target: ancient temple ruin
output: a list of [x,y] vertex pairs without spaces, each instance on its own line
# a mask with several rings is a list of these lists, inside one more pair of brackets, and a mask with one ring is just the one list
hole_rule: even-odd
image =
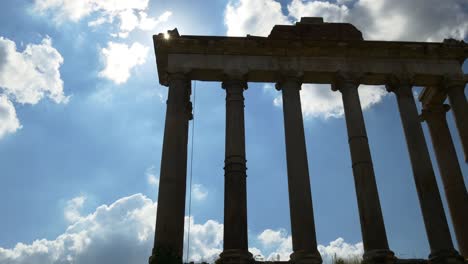
[[[289,263],[321,263],[322,259],[317,249],[304,130],[299,91],[303,83],[331,84],[332,90],[342,93],[364,248],[364,262],[369,263],[396,263],[400,261],[389,248],[358,91],[359,85],[385,85],[388,91],[395,94],[411,162],[414,178],[431,252],[428,258],[431,263],[464,263],[463,256],[468,259],[468,197],[463,177],[446,120],[446,112],[450,109],[454,116],[465,156],[468,161],[468,109],[464,89],[468,79],[461,67],[468,55],[468,44],[450,38],[440,43],[381,41],[366,41],[359,30],[347,23],[324,23],[321,18],[303,18],[294,25],[275,25],[268,37],[251,36],[239,37],[199,36],[179,35],[177,29],[153,36],[160,84],[169,87],[161,165],[155,240],[150,264],[182,263],[187,161],[188,123],[192,117],[190,97],[192,80],[220,82],[226,93],[224,244],[219,263],[239,264],[256,262],[248,251],[246,183],[246,160],[244,130],[244,92],[249,82],[275,83],[282,94],[283,103],[290,211],[293,250]],[[420,121],[427,122],[441,175],[460,252],[455,250]],[[425,87],[420,97],[423,109],[419,115],[412,89],[415,85]],[[443,104],[448,96],[449,105]]]

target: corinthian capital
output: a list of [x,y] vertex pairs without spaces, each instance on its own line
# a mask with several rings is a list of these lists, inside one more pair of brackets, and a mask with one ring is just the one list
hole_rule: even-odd
[[386,83],[385,86],[387,91],[389,92],[393,92],[399,95],[411,95],[412,97],[412,88],[414,81],[414,80],[413,76],[407,73],[404,73],[400,74],[393,74],[387,77]]
[[358,87],[363,76],[363,74],[362,73],[352,72],[344,72],[340,71],[335,74],[333,82],[331,87],[333,91],[341,91],[346,87],[353,87],[357,88]]

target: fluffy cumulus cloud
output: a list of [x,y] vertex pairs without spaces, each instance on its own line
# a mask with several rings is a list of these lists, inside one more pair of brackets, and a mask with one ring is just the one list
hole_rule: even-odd
[[[117,264],[138,263],[146,263],[154,241],[154,230],[157,204],[142,194],[136,194],[119,199],[110,205],[101,205],[94,212],[87,215],[80,214],[80,210],[87,198],[82,196],[71,199],[65,207],[65,218],[71,222],[64,233],[52,240],[42,239],[36,240],[30,244],[19,243],[13,248],[0,248],[0,263],[19,264],[39,263],[58,264],[84,264],[113,263]],[[196,223],[192,217],[186,217],[185,234],[190,222],[190,250],[184,249],[185,254],[189,253],[189,260],[213,262],[222,250],[223,240],[223,224],[213,220],[209,220],[204,223]],[[291,236],[284,230],[274,230],[268,229],[253,238],[260,241],[261,249],[253,247],[248,250],[259,259],[275,259],[288,260],[291,253]],[[362,243],[348,244],[341,237],[326,246],[319,245],[318,249],[326,261],[330,260],[332,256],[347,258],[362,255]]]
[[66,206],[64,210],[64,216],[66,220],[70,222],[74,222],[78,221],[81,217],[80,213],[80,209],[82,208],[86,198],[85,196],[80,196],[72,199],[68,201]]
[[[338,118],[344,116],[344,110],[342,100],[341,92],[333,92],[330,87],[330,85],[312,84],[303,84],[300,92],[301,96],[302,109],[303,115],[307,118],[315,118],[317,117],[327,119],[331,117]],[[370,108],[381,101],[388,93],[382,86],[375,86],[361,85],[358,90],[360,97],[361,106],[364,111]],[[274,106],[282,107],[282,96],[277,94],[273,101]]]
[[130,32],[137,28],[146,31],[155,29],[157,25],[168,20],[172,13],[168,11],[163,12],[159,17],[155,18],[148,16],[147,12],[149,0],[82,0],[78,1],[74,0],[35,0],[33,9],[43,14],[48,14],[52,16],[57,23],[61,23],[65,21],[71,21],[76,22],[84,18],[93,16],[95,19],[88,22],[88,26],[95,27],[107,23],[119,22],[119,33],[112,33],[113,36],[118,36],[122,38],[126,38]]
[[238,1],[232,1],[228,2],[225,12],[225,24],[227,27],[227,35],[232,36],[244,36],[247,34],[267,36],[274,24],[289,24],[288,20],[282,13],[280,3],[272,0],[240,0]]
[[0,139],[4,137],[5,135],[10,134],[16,132],[19,128],[20,130],[21,126],[16,114],[16,111],[12,102],[4,95],[0,95]]
[[0,139],[7,134],[13,133],[18,130],[21,126],[16,114],[13,102],[32,105],[36,104],[45,97],[56,103],[66,103],[69,98],[64,95],[63,86],[63,82],[59,71],[63,61],[61,54],[52,46],[52,40],[48,37],[44,38],[39,44],[28,44],[23,51],[18,50],[15,42],[6,38],[0,36]]
[[59,69],[63,61],[61,54],[52,46],[52,42],[50,38],[44,38],[40,44],[28,44],[23,51],[18,51],[14,42],[6,38],[0,37],[0,54],[5,55],[0,57],[0,86],[7,95],[18,103],[37,104],[43,97],[48,97],[57,103],[62,103],[66,102],[68,98],[64,95],[62,82]]
[[[266,229],[256,237],[261,243],[266,254],[266,260],[289,260],[289,257],[292,252],[292,238],[285,230],[281,229],[278,230]],[[351,244],[345,242],[343,238],[337,238],[337,239],[329,243],[329,245],[318,245],[318,249],[325,263],[331,263],[333,258],[352,259],[360,259],[364,251],[362,242]]]
[[140,43],[136,42],[129,46],[126,44],[120,43],[116,43],[112,42],[108,42],[108,43],[106,48],[102,48],[101,55],[103,58],[105,66],[103,70],[99,74],[99,76],[111,80],[117,84],[121,84],[126,82],[129,79],[131,70],[136,66],[145,63],[149,48],[144,46]]

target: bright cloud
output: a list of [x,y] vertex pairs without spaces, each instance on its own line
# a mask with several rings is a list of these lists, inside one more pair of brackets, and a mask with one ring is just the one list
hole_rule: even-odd
[[[338,118],[343,116],[344,112],[341,93],[332,91],[330,85],[310,84],[303,84],[300,92],[301,96],[302,109],[303,115],[307,118],[313,118],[318,117],[326,119],[331,117]],[[361,85],[358,90],[359,91],[361,106],[363,110],[367,110],[374,105],[380,102],[388,93],[382,86],[375,86]],[[282,107],[282,100],[281,95],[277,95],[273,101],[274,106]]]
[[274,25],[279,24],[289,24],[288,20],[282,13],[280,3],[272,0],[241,0],[237,1],[230,1],[226,7],[224,21],[227,28],[227,36],[244,36],[247,34],[267,36]]
[[84,203],[86,199],[87,198],[83,196],[79,196],[72,199],[68,201],[64,211],[64,216],[66,220],[70,222],[74,222],[79,221],[81,217],[80,210],[83,206]]
[[[41,239],[29,244],[18,243],[13,249],[0,248],[0,263],[21,264],[38,263],[59,264],[72,263],[76,264],[113,263],[117,264],[138,263],[145,263],[150,255],[153,244],[155,220],[157,204],[142,194],[135,194],[120,199],[109,205],[101,205],[92,213],[88,215],[81,215],[79,211],[84,204],[86,199],[82,196],[71,199],[67,204],[64,211],[68,212],[73,211],[73,216],[68,218],[71,222],[65,232],[53,240]],[[190,256],[189,260],[213,262],[222,250],[223,240],[223,224],[213,220],[209,220],[201,224],[195,222],[193,218],[186,217],[185,233],[190,222]],[[262,249],[252,247],[248,249],[261,260],[266,253],[269,259],[276,259],[279,255],[281,260],[288,260],[291,253],[291,236],[284,230],[276,230],[267,229],[258,235],[257,239],[266,243],[266,247]],[[320,245],[318,248],[324,260],[329,260],[334,255],[345,258],[361,255],[363,251],[362,243],[348,244],[341,237],[326,246]]]
[[[320,1],[313,1],[293,0],[288,7],[289,16],[299,21],[300,17],[309,16],[323,16],[326,22],[348,22],[353,24],[362,31],[366,39],[377,40],[397,40],[420,41],[441,41],[445,38],[451,38],[464,39],[468,33],[468,13],[465,12],[466,8],[466,4],[464,0],[449,0],[445,1],[431,0],[415,0],[411,1],[403,0],[359,0],[351,5],[350,1],[339,1],[335,3]],[[439,22],[444,20],[444,24]]]
[[67,103],[69,98],[64,95],[63,84],[59,70],[63,62],[63,58],[59,52],[52,46],[52,40],[48,37],[44,38],[40,44],[27,44],[23,51],[18,51],[15,42],[0,36],[0,140],[7,134],[11,134],[21,128],[13,102],[32,105],[36,104],[45,97],[47,97],[56,103]]
[[0,139],[2,139],[5,135],[10,134],[16,132],[19,128],[20,130],[21,126],[16,114],[16,111],[12,102],[4,95],[0,95]]
[[49,38],[44,38],[40,44],[28,44],[23,52],[18,51],[14,42],[6,38],[0,37],[0,54],[5,55],[0,57],[0,86],[6,94],[16,102],[24,104],[36,104],[44,97],[48,97],[57,103],[66,103],[69,98],[64,95],[62,82],[59,69],[63,62],[63,58],[59,52],[52,46],[52,40]]
[[201,184],[194,184],[192,188],[192,194],[194,199],[200,201],[205,200],[208,195],[208,192],[205,187]]
[[145,176],[146,174],[148,184],[154,186],[158,187],[159,185],[159,177],[157,177],[155,172],[155,168],[153,165],[146,170]]
[[[266,229],[256,237],[266,247],[263,253],[268,254],[267,260],[289,260],[289,257],[292,252],[292,237],[283,229],[276,230]],[[331,263],[334,257],[345,259],[360,259],[364,251],[362,243],[350,244],[345,242],[343,238],[340,237],[326,245],[318,245],[318,249],[323,259],[324,263]]]
[[137,28],[145,31],[154,30],[157,25],[168,20],[172,14],[169,10],[164,12],[157,18],[149,17],[147,12],[149,0],[82,0],[78,1],[74,0],[35,0],[34,9],[41,13],[48,13],[54,18],[56,22],[61,23],[65,21],[71,21],[76,22],[93,14],[98,17],[93,20],[88,22],[88,26],[95,27],[107,23],[112,23],[116,20],[120,22],[119,28],[120,32],[116,34],[111,32],[111,34],[125,39],[133,30]]
[[105,66],[103,70],[99,74],[99,76],[111,80],[117,84],[121,84],[126,82],[129,79],[131,70],[136,66],[142,64],[146,61],[146,57],[149,50],[150,49],[137,42],[133,43],[131,46],[121,43],[108,42],[107,47],[101,50],[101,54],[104,60]]

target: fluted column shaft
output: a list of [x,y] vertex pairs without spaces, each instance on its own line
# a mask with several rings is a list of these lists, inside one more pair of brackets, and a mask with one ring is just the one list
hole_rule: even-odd
[[440,175],[441,175],[450,212],[460,252],[466,258],[468,258],[468,196],[461,169],[457,157],[455,149],[446,120],[446,112],[451,108],[447,105],[425,105],[421,117],[428,125],[438,164]]
[[248,251],[247,205],[246,180],[245,128],[244,127],[244,101],[243,92],[247,87],[247,83],[239,80],[231,80],[223,82],[222,86],[226,91],[226,128],[225,151],[225,188],[224,211],[224,242],[223,251],[220,256],[222,263],[247,263],[252,260],[252,256]]
[[183,242],[186,184],[187,153],[188,133],[188,122],[191,118],[190,87],[190,81],[182,74],[171,74],[169,77],[169,86],[166,115],[160,174],[157,215],[156,224],[154,248],[150,260],[150,264],[171,263],[181,263],[183,252]]
[[451,106],[457,128],[462,145],[463,146],[465,162],[468,162],[468,106],[466,98],[464,93],[465,83],[464,81],[459,81],[453,82],[446,83],[448,96],[450,105]]
[[365,253],[364,254],[364,259],[371,263],[392,263],[394,259],[394,254],[389,249],[384,222],[382,214],[369,145],[358,92],[358,88],[359,84],[353,79],[341,79],[339,78],[332,88],[341,91],[348,134],[351,158],[360,218],[361,228]]
[[311,194],[306,146],[300,96],[299,92],[301,88],[301,84],[298,79],[290,78],[277,84],[277,89],[282,89],[285,135],[289,197],[291,224],[293,253],[290,258],[296,263],[322,263],[321,257],[317,249],[316,235]]
[[432,263],[446,263],[451,259],[457,259],[460,257],[454,249],[441,199],[432,165],[419,118],[412,90],[412,85],[405,83],[395,83],[387,84],[387,90],[395,92],[399,110],[406,140],[416,187],[431,251],[430,258]]

